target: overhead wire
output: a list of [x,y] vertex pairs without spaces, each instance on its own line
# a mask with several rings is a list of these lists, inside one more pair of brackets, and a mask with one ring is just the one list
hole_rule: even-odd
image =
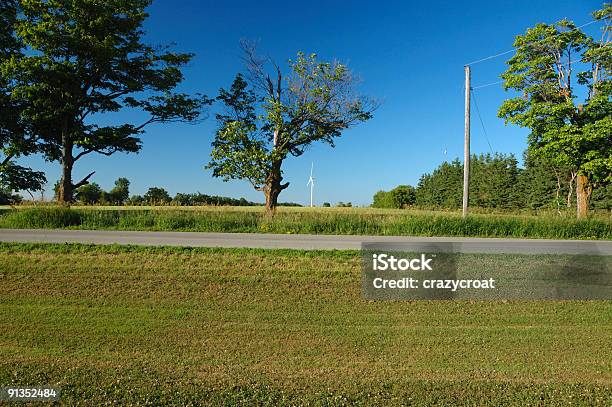
[[504,82],[504,80],[499,80],[501,81],[498,81],[486,84],[475,86],[470,88],[473,89],[471,90],[483,88],[495,85],[500,84]]
[[[504,83],[504,79],[499,81],[478,85],[470,88],[470,92],[473,97],[474,103],[479,121],[480,122],[485,139],[492,154],[494,154],[492,146],[479,108],[474,90],[488,87]],[[516,52],[516,48],[498,53],[466,63],[465,66],[469,66],[497,58],[501,56]],[[593,20],[575,27],[577,29],[582,28],[598,22],[601,20]],[[529,47],[534,46],[546,40],[544,39],[536,41],[524,45],[523,47]],[[580,61],[570,61],[556,67],[560,68]],[[533,72],[542,72],[548,70],[548,68],[542,68]],[[562,31],[555,35],[563,35]]]
[[[514,47],[513,49],[498,53],[464,64],[465,66],[472,65],[486,61],[492,59],[517,51]],[[578,26],[577,25],[576,29],[582,28],[600,21],[601,20],[593,20]],[[534,45],[549,39],[544,39],[536,41],[524,45],[525,47]],[[563,34],[563,32],[559,32],[557,35]]]
[[494,154],[484,123],[479,108],[476,98],[475,93],[472,88],[471,95],[472,93],[474,104],[476,108],[477,115],[481,124],[482,130],[492,155]]
[[[473,89],[471,90],[483,88],[503,83],[504,81],[505,80],[502,80],[498,81],[481,85],[478,85],[470,88]],[[554,67],[560,68],[565,67],[569,65],[581,62],[582,61],[570,61],[563,64],[551,66],[554,70]],[[549,70],[549,68],[542,68],[540,69],[536,69],[529,72],[534,73],[544,72]]]

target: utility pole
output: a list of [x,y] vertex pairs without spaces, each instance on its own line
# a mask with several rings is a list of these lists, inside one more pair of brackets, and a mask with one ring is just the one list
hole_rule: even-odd
[[470,82],[471,78],[470,71],[470,65],[464,66],[465,72],[465,122],[464,145],[464,166],[463,189],[463,196],[462,215],[464,219],[468,213],[469,187],[470,157],[470,95],[471,89]]

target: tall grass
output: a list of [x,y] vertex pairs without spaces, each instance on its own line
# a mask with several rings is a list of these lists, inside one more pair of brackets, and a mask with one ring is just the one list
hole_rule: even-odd
[[25,209],[10,209],[0,212],[0,228],[56,228],[167,231],[180,231],[315,234],[366,235],[456,236],[573,239],[612,239],[612,222],[597,218],[580,221],[566,218],[474,214],[465,219],[452,214],[428,212],[394,211],[390,212],[350,211],[280,211],[272,218],[266,217],[260,212],[227,209],[223,210],[148,210],[71,209],[59,207],[41,207]]

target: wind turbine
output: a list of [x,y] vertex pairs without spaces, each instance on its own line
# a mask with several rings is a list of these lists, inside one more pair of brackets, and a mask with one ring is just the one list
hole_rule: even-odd
[[310,186],[310,207],[313,207],[313,194],[314,184],[313,169],[314,163],[312,163],[311,166],[311,171],[310,176],[308,181],[307,186]]

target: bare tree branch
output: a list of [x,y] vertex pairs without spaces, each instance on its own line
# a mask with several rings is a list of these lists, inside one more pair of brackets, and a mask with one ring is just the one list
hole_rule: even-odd
[[80,187],[89,183],[89,178],[95,174],[95,171],[93,171],[85,177],[80,181],[75,184],[73,184],[73,189],[76,189]]

